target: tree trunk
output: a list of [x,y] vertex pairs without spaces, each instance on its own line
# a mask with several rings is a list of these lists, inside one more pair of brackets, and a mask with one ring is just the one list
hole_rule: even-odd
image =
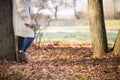
[[55,9],[55,20],[57,20],[58,19],[57,14],[58,10],[58,6],[56,6]]
[[74,6],[74,12],[76,19],[79,19],[79,16],[77,15],[76,6],[76,0],[73,0],[73,6],[74,4],[73,8]]
[[114,52],[120,56],[120,29],[116,39],[114,46]]
[[12,17],[12,0],[6,0],[8,1],[4,0],[0,0],[0,60],[13,60],[11,61],[15,60],[15,42],[13,30]]
[[103,6],[102,0],[88,0],[89,10],[89,16],[90,30],[91,35],[92,39],[93,52],[93,56],[95,57],[99,57],[108,52],[107,40],[106,33],[105,25],[104,21]]

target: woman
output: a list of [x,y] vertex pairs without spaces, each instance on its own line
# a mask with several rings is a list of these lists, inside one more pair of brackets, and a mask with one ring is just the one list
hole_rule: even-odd
[[18,38],[18,52],[16,53],[17,61],[19,62],[23,62],[27,63],[27,59],[26,58],[25,53],[28,47],[30,46],[34,39],[35,34],[33,29],[32,28],[33,24],[31,22],[30,14],[29,12],[30,8],[30,4],[29,0],[13,0],[13,18],[14,32],[15,34]]

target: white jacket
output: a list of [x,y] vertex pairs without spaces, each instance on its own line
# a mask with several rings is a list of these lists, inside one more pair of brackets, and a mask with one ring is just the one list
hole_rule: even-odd
[[[24,23],[31,23],[31,20],[29,12],[30,7],[29,2],[28,0],[13,0],[13,20],[14,32],[16,36],[27,37],[34,37],[34,33],[33,29],[30,28],[25,26]],[[21,17],[26,17],[24,19]]]

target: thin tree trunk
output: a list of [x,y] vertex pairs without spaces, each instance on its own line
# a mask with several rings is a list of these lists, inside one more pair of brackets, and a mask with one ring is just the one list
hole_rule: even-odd
[[113,0],[114,6],[114,19],[116,19],[116,0]]
[[76,0],[73,0],[74,10],[74,12],[76,19],[79,19],[79,16],[77,15],[76,6]]
[[116,39],[114,46],[114,51],[116,55],[117,53],[120,57],[120,29]]
[[105,25],[104,20],[103,9],[103,5],[102,0],[88,0],[89,8],[89,16],[90,30],[91,35],[92,39],[93,52],[93,56],[95,57],[99,57],[108,52],[107,40],[106,33]]
[[12,0],[6,0],[8,1],[4,0],[0,0],[0,60],[6,60],[4,59],[9,60],[15,60],[15,42],[13,30],[12,17]]
[[57,14],[58,10],[58,6],[56,6],[55,9],[55,19],[57,20],[58,19]]

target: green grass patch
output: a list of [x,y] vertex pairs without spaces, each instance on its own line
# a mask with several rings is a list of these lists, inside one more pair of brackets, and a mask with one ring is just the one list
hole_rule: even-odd
[[[66,32],[60,32],[62,31],[56,32],[45,32],[42,39],[43,40],[48,41],[46,40],[53,41],[72,41],[85,42],[90,42],[91,40],[90,34],[89,30],[84,30],[86,31],[78,30],[80,31]],[[110,30],[107,30],[107,35],[108,43],[114,43],[115,40],[117,35],[117,30],[112,30],[114,31]]]
[[105,20],[106,27],[120,27],[120,20]]
[[84,24],[83,22],[83,26],[89,26],[89,22],[85,22]]
[[[80,23],[82,24],[75,26],[77,25],[73,26],[74,25],[70,26],[55,26],[53,27],[54,26],[49,26],[44,32],[44,34],[42,40],[58,41],[73,41],[86,42],[90,42],[91,40],[89,26],[89,21],[85,21],[84,23]],[[105,22],[107,29],[107,35],[108,43],[114,43],[115,39],[116,39],[117,33],[119,29],[120,25],[120,20],[106,20]]]
[[[120,20],[105,20],[105,23],[106,27],[120,27]],[[83,26],[89,26],[89,21],[87,22],[82,23]]]

